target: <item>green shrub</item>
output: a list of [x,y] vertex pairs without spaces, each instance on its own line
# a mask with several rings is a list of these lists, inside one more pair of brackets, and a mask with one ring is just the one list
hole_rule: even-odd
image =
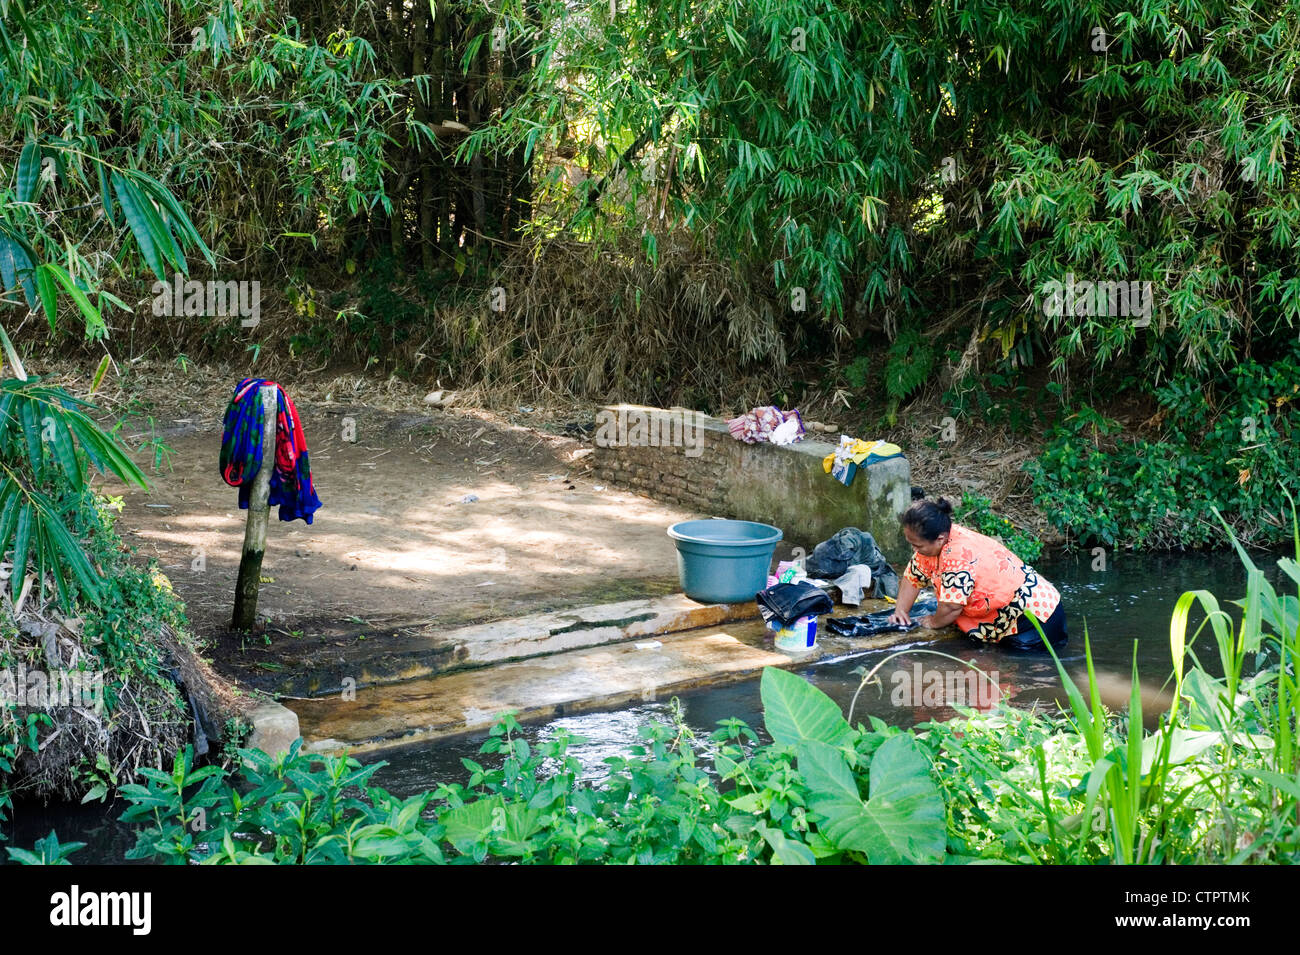
[[1224,513],[1240,538],[1259,543],[1276,543],[1288,537],[1283,494],[1300,492],[1300,474],[1295,467],[1295,403],[1300,394],[1300,356],[1293,352],[1266,366],[1248,359],[1224,374],[1215,388],[1201,387],[1192,376],[1181,375],[1155,391],[1164,423],[1161,436],[1154,440],[1126,435],[1119,424],[1085,404],[1048,432],[1043,454],[1026,464],[1038,508],[1081,542],[1133,547],[1198,546],[1223,542],[1224,536],[1211,514],[1214,507]]
[[1037,537],[1019,528],[1007,518],[997,514],[992,509],[992,502],[987,498],[974,495],[967,491],[963,493],[962,499],[954,513],[954,518],[959,522],[985,535],[999,540],[1017,556],[1027,563],[1032,564],[1040,557],[1044,546]]

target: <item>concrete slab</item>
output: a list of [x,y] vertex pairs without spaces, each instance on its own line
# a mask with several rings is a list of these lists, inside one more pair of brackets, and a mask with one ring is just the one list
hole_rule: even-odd
[[621,644],[573,651],[525,661],[377,687],[357,692],[352,700],[340,696],[302,701],[286,701],[298,714],[309,750],[332,750],[346,744],[354,751],[364,751],[489,727],[503,710],[516,710],[521,719],[536,720],[581,710],[612,707],[640,700],[650,700],[685,689],[744,678],[769,665],[787,665],[789,657],[751,646],[723,628],[706,629],[658,639],[659,648],[639,650],[635,644]]
[[[576,650],[474,670],[446,674],[313,699],[284,701],[298,714],[307,750],[322,752],[369,752],[425,740],[433,740],[489,727],[501,712],[514,709],[521,721],[541,720],[588,710],[611,708],[642,700],[653,700],[686,690],[750,679],[767,666],[789,667],[934,638],[934,631],[917,630],[861,640],[823,637],[812,651],[792,654],[777,651],[761,620],[753,619],[639,641],[646,647],[640,650],[635,642]],[[883,601],[839,612],[841,616],[885,607]]]
[[430,622],[419,622],[384,635],[382,640],[367,641],[370,651],[357,647],[341,660],[326,653],[311,662],[310,668],[286,674],[278,690],[287,696],[323,696],[383,684],[430,677],[440,673],[672,633],[758,617],[757,603],[701,604],[680,593],[536,614],[502,621],[449,629]]

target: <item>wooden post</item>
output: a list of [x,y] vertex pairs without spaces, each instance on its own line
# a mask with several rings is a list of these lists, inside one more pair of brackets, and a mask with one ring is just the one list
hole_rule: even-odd
[[259,398],[264,414],[261,463],[250,492],[246,530],[236,587],[232,629],[249,631],[254,629],[257,621],[256,613],[269,513],[269,493],[271,477],[276,462],[276,431],[278,415],[277,387],[268,385],[259,388]]

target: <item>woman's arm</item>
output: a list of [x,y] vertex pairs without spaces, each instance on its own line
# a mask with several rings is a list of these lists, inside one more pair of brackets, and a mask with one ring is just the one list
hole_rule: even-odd
[[899,591],[894,612],[889,617],[890,622],[908,626],[912,623],[909,612],[920,590],[904,575],[900,580]]
[[954,623],[964,609],[963,605],[947,603],[939,603],[936,612],[918,620],[920,625],[929,629],[941,629]]

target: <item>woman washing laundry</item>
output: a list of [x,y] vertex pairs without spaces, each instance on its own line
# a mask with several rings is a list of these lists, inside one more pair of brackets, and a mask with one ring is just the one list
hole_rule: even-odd
[[895,611],[890,617],[891,622],[910,626],[909,610],[922,587],[934,586],[938,603],[937,611],[917,621],[921,626],[936,630],[954,623],[971,638],[1013,649],[1042,649],[1042,639],[1024,612],[1031,611],[1054,648],[1063,647],[1067,639],[1065,612],[1061,595],[1053,585],[998,541],[952,521],[952,505],[947,500],[914,502],[900,517],[905,538],[915,552],[901,578]]

